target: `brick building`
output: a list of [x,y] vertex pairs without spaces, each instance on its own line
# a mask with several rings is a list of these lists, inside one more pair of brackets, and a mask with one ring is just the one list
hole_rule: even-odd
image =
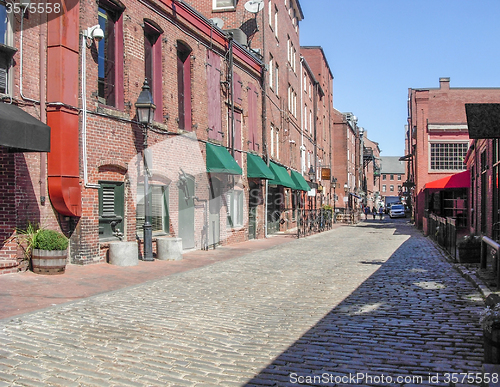
[[467,166],[464,162],[469,148],[469,140],[465,108],[465,103],[486,103],[499,102],[500,98],[499,89],[491,88],[450,88],[450,78],[440,78],[439,88],[431,88],[409,89],[408,96],[408,124],[406,140],[406,154],[404,158],[409,164],[408,186],[413,190],[412,200],[414,207],[415,224],[419,228],[423,228],[424,218],[424,210],[432,208],[449,208],[450,214],[463,213],[463,208],[453,208],[457,205],[467,208],[467,192],[460,192],[455,190],[447,190],[443,187],[433,187],[432,192],[428,183],[445,178],[465,170]]
[[359,175],[360,167],[360,128],[357,124],[357,117],[350,113],[342,113],[335,109],[332,110],[333,127],[332,137],[333,159],[333,175],[337,180],[337,187],[336,192],[338,197],[338,201],[335,206],[342,211],[348,212],[358,209],[362,198],[358,194],[361,190],[361,184],[362,176]]
[[378,208],[380,203],[380,176],[381,164],[380,149],[378,143],[371,140],[367,137],[367,131],[364,131],[363,140],[363,145],[364,149],[363,160],[364,179],[362,188],[365,195],[364,205],[368,206],[370,209],[374,207]]
[[310,183],[312,189],[308,194],[314,201],[314,208],[319,208],[325,204],[333,205],[333,192],[331,184],[332,172],[332,130],[333,126],[331,116],[333,108],[333,76],[324,52],[322,48],[317,46],[300,46],[301,58],[301,104],[303,113],[302,118],[302,137],[301,142],[302,150],[301,157],[303,174],[308,174],[311,168],[315,173],[315,178]]
[[405,162],[401,161],[399,156],[381,156],[381,166],[379,183],[379,187],[381,195],[381,204],[384,205],[384,198],[390,198],[394,200],[404,201],[403,198],[404,183],[407,179],[406,174],[406,166]]
[[[4,100],[18,105],[33,116],[47,122],[51,130],[50,153],[10,153],[14,147],[4,143],[1,149],[2,192],[9,197],[2,206],[2,216],[7,219],[2,230],[3,240],[9,239],[16,227],[23,227],[28,220],[52,228],[61,228],[70,238],[71,263],[87,264],[105,259],[109,241],[142,241],[142,226],[144,222],[144,171],[142,154],[147,134],[151,216],[154,237],[169,235],[182,237],[184,248],[203,248],[208,244],[228,243],[249,238],[248,207],[255,207],[254,237],[263,237],[262,177],[248,166],[248,157],[262,156],[261,105],[262,62],[188,6],[167,0],[151,6],[131,1],[120,2],[103,0],[97,3],[66,2],[67,12],[44,23],[39,20],[40,15],[30,15],[21,33],[21,26],[12,21],[9,42],[15,60],[9,70],[9,89],[4,90]],[[156,107],[153,123],[147,132],[137,123],[134,105],[141,91],[144,79],[148,80]],[[16,259],[15,244],[11,242],[2,244],[1,259],[10,263]],[[103,39],[92,39],[96,27],[100,27]],[[21,52],[31,62],[22,64],[18,57]],[[30,99],[22,94],[22,85],[29,90]]]

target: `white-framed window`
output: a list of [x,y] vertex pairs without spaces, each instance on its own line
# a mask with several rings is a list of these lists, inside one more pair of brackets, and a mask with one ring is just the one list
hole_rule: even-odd
[[10,95],[13,84],[12,83],[12,58],[17,50],[13,47],[12,18],[13,12],[7,12],[6,2],[0,1],[0,75],[0,94]]
[[280,144],[279,137],[279,129],[277,128],[275,128],[275,148],[276,158],[279,159],[279,142]]
[[312,110],[310,110],[309,113],[309,128],[311,134],[313,130],[312,112]]
[[243,204],[244,195],[242,190],[234,189],[229,191],[226,195],[227,202],[227,228],[239,227],[243,226],[243,218],[244,220],[243,211]]
[[307,103],[304,107],[304,129],[307,133],[307,111],[308,113]]
[[272,90],[273,88],[273,79],[274,63],[274,59],[272,55],[270,53],[269,58],[269,66],[268,64],[269,70],[269,86]]
[[272,0],[269,0],[268,7],[268,14],[269,26],[272,28],[273,15],[272,12],[273,9]]
[[394,185],[390,185],[390,191],[393,192],[394,192]]
[[382,185],[382,192],[386,192],[386,185]]
[[278,10],[277,6],[275,6],[274,13],[274,31],[276,39],[278,39]]
[[274,128],[273,124],[271,124],[270,131],[270,152],[272,157],[274,157],[275,153],[274,140]]
[[277,62],[275,65],[275,92],[278,96],[279,94],[279,66]]
[[442,171],[455,170],[465,170],[466,166],[464,160],[468,150],[468,142],[430,142],[430,149],[429,162],[430,170],[438,170]]
[[213,9],[216,10],[230,10],[235,9],[235,0],[213,0]]

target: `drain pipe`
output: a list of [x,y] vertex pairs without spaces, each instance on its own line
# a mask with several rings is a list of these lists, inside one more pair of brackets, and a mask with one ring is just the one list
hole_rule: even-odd
[[[39,40],[40,72],[39,70],[40,87],[40,119],[43,123],[47,124],[46,99],[46,53],[47,37],[46,33],[47,25],[47,13],[40,13],[41,22],[40,25]],[[40,204],[45,207],[47,186],[47,152],[40,152]],[[20,81],[20,87],[22,87],[22,81]]]
[[87,37],[84,31],[82,33],[81,61],[82,86],[81,89],[82,111],[82,144],[83,166],[83,171],[84,187],[87,188],[99,189],[101,185],[97,184],[90,184],[88,181],[88,171],[87,138],[87,115],[86,92],[86,41]]

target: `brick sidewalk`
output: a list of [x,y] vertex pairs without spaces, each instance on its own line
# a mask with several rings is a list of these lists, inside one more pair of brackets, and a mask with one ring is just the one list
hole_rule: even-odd
[[200,250],[185,252],[181,261],[161,261],[147,262],[139,261],[139,265],[130,267],[121,267],[103,263],[84,266],[78,265],[68,265],[63,275],[40,275],[29,272],[10,274],[0,276],[0,319],[11,317],[56,305],[127,287],[216,263],[257,251],[264,250],[296,239],[295,235],[275,235],[266,239],[252,240],[205,251]]

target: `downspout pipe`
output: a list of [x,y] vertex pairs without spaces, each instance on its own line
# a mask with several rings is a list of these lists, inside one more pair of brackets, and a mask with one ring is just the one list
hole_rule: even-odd
[[[264,65],[262,68],[262,74],[261,79],[262,85],[261,89],[262,91],[262,140],[263,154],[266,159],[266,163],[269,168],[270,163],[268,150],[266,133],[267,131],[267,104],[266,81],[266,70],[265,65],[266,61],[265,59],[266,55],[265,44],[265,12],[262,12],[262,23],[263,59]],[[268,217],[267,219],[268,211],[268,181],[266,178],[265,182],[264,203],[265,208],[264,225],[264,235],[266,239],[268,236]]]

